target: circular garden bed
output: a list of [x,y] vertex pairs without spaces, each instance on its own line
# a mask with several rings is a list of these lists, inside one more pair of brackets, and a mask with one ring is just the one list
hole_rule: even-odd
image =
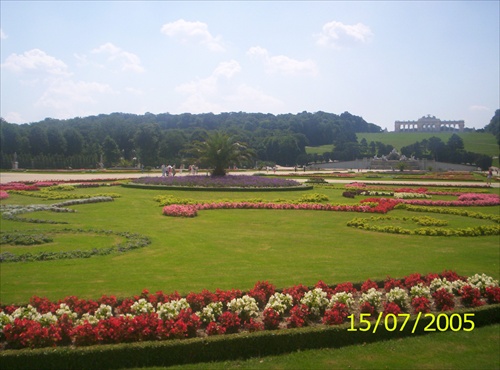
[[150,189],[169,190],[167,189],[194,190],[225,191],[275,191],[298,190],[308,190],[312,189],[312,185],[305,185],[293,180],[255,176],[236,176],[230,175],[215,177],[199,175],[194,176],[150,177],[144,177],[132,180],[131,182],[122,186]]

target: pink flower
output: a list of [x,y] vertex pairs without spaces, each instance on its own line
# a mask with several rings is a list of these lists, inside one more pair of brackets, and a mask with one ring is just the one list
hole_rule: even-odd
[[163,212],[162,213],[167,216],[178,217],[193,217],[197,216],[197,206],[189,205],[168,205],[163,208]]

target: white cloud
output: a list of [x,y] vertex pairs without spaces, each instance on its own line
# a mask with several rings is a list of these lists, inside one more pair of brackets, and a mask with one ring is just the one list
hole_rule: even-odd
[[139,96],[140,95],[144,95],[144,91],[143,90],[131,87],[124,88],[126,89],[124,90],[128,93]]
[[[120,48],[109,42],[104,44],[99,47],[92,50],[92,54],[100,54],[107,55],[107,61],[111,63],[116,62],[118,65],[120,70],[125,72],[128,71],[136,72],[140,73],[145,71],[141,64],[140,58],[136,55],[132,53],[125,51]],[[86,60],[79,56],[76,57],[82,62]]]
[[74,81],[65,79],[55,79],[52,83],[35,104],[36,107],[45,108],[49,108],[56,113],[55,119],[59,117],[63,118],[76,116],[78,112],[85,112],[89,106],[97,104],[103,95],[107,95],[115,93],[109,85],[95,82]]
[[16,112],[8,112],[3,118],[9,123],[14,123],[18,124],[27,122],[27,121],[23,119],[20,113]]
[[336,21],[332,21],[323,25],[321,33],[316,35],[316,41],[319,46],[328,47],[340,48],[344,46],[348,46],[359,43],[366,43],[373,37],[373,33],[369,27],[361,23],[359,23],[352,25],[347,25]]
[[305,74],[315,76],[318,74],[318,69],[316,63],[310,59],[299,61],[283,55],[271,56],[266,49],[259,46],[250,48],[247,52],[248,55],[256,57],[263,61],[269,73],[281,73],[287,75],[294,75]]
[[233,77],[233,76],[241,71],[241,67],[239,63],[238,62],[234,60],[229,60],[231,61],[220,63],[216,68],[213,73],[214,76],[223,76],[229,79]]
[[486,107],[487,106],[477,105],[473,105],[469,107],[469,110],[474,111],[490,111],[490,108]]
[[241,66],[236,60],[229,61],[220,63],[214,70],[210,76],[180,85],[176,89],[177,92],[188,95],[179,108],[180,112],[200,113],[207,112],[212,112],[216,113],[233,111],[278,112],[283,110],[284,104],[279,100],[259,90],[245,84],[235,85],[230,81],[241,71]]
[[31,72],[29,73],[38,72],[47,73],[51,75],[65,76],[69,76],[68,67],[64,62],[49,55],[39,49],[33,49],[22,54],[12,54],[7,57],[6,61],[2,64],[2,68],[21,73],[26,72]]
[[225,62],[221,62],[215,69],[209,77],[195,81],[193,81],[180,85],[176,89],[177,91],[182,93],[195,95],[200,94],[213,94],[217,92],[219,83],[220,77],[224,77],[227,79],[231,79],[233,76],[241,71],[241,67],[238,62],[234,60],[232,60]]
[[184,19],[180,19],[174,22],[164,24],[161,29],[162,33],[183,43],[195,42],[200,44],[212,51],[224,51],[225,49],[222,43],[220,36],[215,37],[209,32],[207,24],[199,21],[193,22],[185,21]]
[[236,111],[259,112],[279,113],[285,111],[285,104],[280,100],[272,96],[265,93],[259,89],[243,84],[236,88],[236,93],[225,97],[225,101],[228,102],[229,109],[225,111]]
[[0,39],[6,39],[9,37],[4,33],[3,29],[0,29]]

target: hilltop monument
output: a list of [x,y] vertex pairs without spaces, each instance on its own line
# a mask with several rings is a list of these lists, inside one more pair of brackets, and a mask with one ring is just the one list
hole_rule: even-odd
[[464,132],[464,120],[452,121],[443,121],[439,119],[434,116],[426,115],[416,121],[395,121],[395,132],[440,132],[445,131]]

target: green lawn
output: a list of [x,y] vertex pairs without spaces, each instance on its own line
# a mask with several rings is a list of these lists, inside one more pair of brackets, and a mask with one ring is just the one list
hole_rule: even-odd
[[277,370],[288,369],[379,369],[487,369],[491,370],[500,369],[500,354],[498,350],[498,343],[500,339],[500,324],[477,328],[472,332],[447,332],[407,338],[403,340],[399,339],[333,349],[308,350],[284,355],[255,358],[244,360],[194,364],[164,368],[148,368],[144,370],[158,370],[162,369],[177,370],[199,370],[210,369],[214,370],[233,369],[273,369]]
[[[152,244],[142,249],[120,254],[82,259],[2,264],[0,291],[2,303],[26,303],[33,294],[56,300],[72,294],[85,298],[97,298],[104,294],[114,294],[121,298],[137,294],[143,290],[186,293],[206,289],[234,289],[249,290],[258,280],[267,280],[281,288],[301,283],[311,285],[321,280],[329,284],[370,279],[384,279],[387,275],[401,277],[414,272],[427,273],[452,269],[464,275],[482,272],[498,278],[500,254],[497,236],[471,238],[410,236],[370,232],[347,227],[346,223],[354,217],[371,217],[365,214],[333,212],[280,210],[222,210],[200,211],[198,217],[190,219],[164,217],[153,197],[163,192],[115,187],[109,191],[123,195],[113,202],[73,206],[77,213],[57,213],[41,212],[25,216],[68,221],[70,225],[33,224],[2,220],[2,231],[35,229],[48,232],[66,227],[136,232],[151,237]],[[259,198],[270,200],[279,198],[296,199],[306,192],[257,193],[205,192],[171,192],[177,197],[205,200]],[[53,234],[55,244],[36,248],[84,249],[102,242],[104,237],[96,238]],[[431,217],[449,220],[451,228],[481,223],[476,220],[457,216],[430,214]],[[325,193],[333,203],[357,203],[362,197],[353,200],[341,197],[342,189],[317,189],[312,192]],[[5,203],[27,202],[26,196],[12,195]],[[390,214],[399,216],[415,216],[410,212],[398,210]],[[103,189],[84,189],[77,192],[102,193]],[[498,213],[498,207],[479,209],[479,211]],[[11,246],[2,246],[2,250],[16,248]],[[30,198],[35,203],[43,202],[38,199]]]
[[[372,217],[368,214],[315,211],[229,210],[200,211],[198,217],[190,219],[171,218],[161,215],[161,208],[153,199],[156,195],[167,194],[204,201],[225,199],[242,200],[250,198],[260,198],[269,201],[280,199],[292,200],[311,192],[328,195],[330,203],[358,203],[363,197],[352,199],[342,198],[342,189],[320,188],[304,192],[256,193],[176,191],[159,191],[115,187],[79,189],[77,193],[119,193],[121,197],[112,202],[73,206],[77,213],[57,213],[41,212],[24,215],[28,217],[67,221],[69,225],[35,224],[1,220],[1,232],[32,230],[48,233],[65,228],[99,229],[136,232],[148,236],[152,241],[151,245],[131,252],[82,259],[0,264],[0,299],[3,304],[26,303],[32,295],[45,296],[55,301],[73,294],[81,298],[99,298],[102,294],[129,297],[143,290],[186,293],[206,289],[250,289],[257,281],[267,280],[279,288],[300,284],[312,285],[321,280],[329,284],[351,281],[355,282],[404,276],[416,272],[424,273],[454,270],[463,275],[484,273],[500,279],[500,252],[498,236],[468,238],[450,237],[407,236],[364,231],[347,227],[346,223],[354,217]],[[468,332],[451,332],[353,347],[300,352],[287,355],[242,361],[196,365],[180,368],[270,368],[274,369],[331,368],[499,368],[498,348],[500,327],[497,325]],[[53,233],[54,242],[38,248],[82,249],[116,242],[115,237],[103,236],[95,237]],[[447,215],[429,214],[430,217],[448,220],[450,227],[463,227],[492,222]],[[45,203],[43,200],[12,194],[3,204]],[[474,207],[474,211],[499,215],[498,207]],[[395,217],[416,216],[409,211],[395,210],[388,214]],[[0,245],[1,251],[17,247]],[[451,196],[441,196],[440,199],[456,199]]]

